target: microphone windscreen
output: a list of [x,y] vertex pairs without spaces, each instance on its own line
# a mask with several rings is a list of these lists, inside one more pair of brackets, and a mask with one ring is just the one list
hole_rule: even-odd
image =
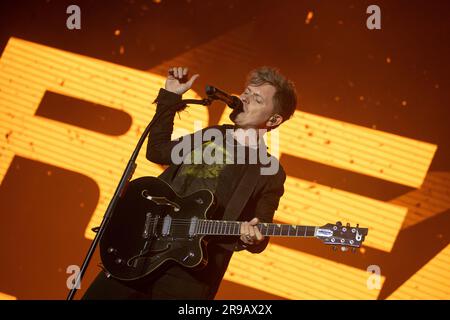
[[205,90],[207,95],[210,96],[214,95],[216,92],[215,88],[211,86],[207,85],[206,86]]

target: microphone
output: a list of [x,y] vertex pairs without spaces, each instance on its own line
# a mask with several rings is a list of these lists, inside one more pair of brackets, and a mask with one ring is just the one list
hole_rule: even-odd
[[208,98],[216,100],[220,100],[226,103],[230,108],[235,110],[236,111],[242,111],[243,109],[243,104],[241,100],[236,96],[230,95],[224,92],[219,89],[209,85],[207,85],[205,90],[207,95],[208,95]]

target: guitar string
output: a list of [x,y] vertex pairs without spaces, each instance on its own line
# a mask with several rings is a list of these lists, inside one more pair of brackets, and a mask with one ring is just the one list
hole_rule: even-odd
[[[232,235],[236,236],[241,235],[240,230],[238,232],[234,231],[234,226],[232,233],[223,232],[223,225],[218,227],[217,224],[206,223],[199,227],[202,228],[206,228],[212,231],[203,232],[197,232],[196,235]],[[172,226],[186,226],[191,224],[191,219],[173,219],[171,225]],[[231,232],[231,227],[237,223],[242,223],[238,221],[232,221],[210,220],[197,220],[203,223],[203,221],[233,223],[233,225],[225,225],[225,230],[230,229]],[[179,231],[181,230],[171,231],[170,236],[174,237],[179,236],[186,236],[188,232],[185,232],[188,230]],[[162,227],[164,222],[163,220],[153,218],[149,219],[150,223],[157,221],[156,227]],[[270,230],[268,226],[266,230],[259,230],[266,235],[275,235],[277,230],[275,228],[271,234]],[[214,228],[218,228],[222,231],[213,232]],[[282,235],[283,230],[280,228],[278,235]],[[289,237],[289,234],[284,234]],[[184,221],[190,221],[188,222],[182,222]],[[257,225],[262,225],[261,223]]]
[[[222,231],[213,232],[212,231],[203,232],[197,232],[196,235],[228,235],[237,236],[241,235],[240,230],[236,233],[233,228],[233,233],[223,233],[223,229],[219,229]],[[264,230],[261,229],[265,236],[273,236],[277,235],[284,236],[290,236],[288,230],[288,234],[282,234],[284,230],[280,228],[278,234],[278,230],[274,229],[273,232],[268,232],[271,230],[268,228]],[[187,230],[181,230],[173,230],[170,234],[171,237],[184,237],[188,234]],[[173,223],[170,225],[179,227],[182,226],[186,226],[191,223],[179,222],[181,223]],[[209,224],[205,224],[200,227],[212,229],[217,228],[217,225]],[[164,221],[160,220],[157,223],[156,227],[162,227]],[[226,222],[228,221],[212,220],[198,220],[201,221],[209,221]],[[171,221],[175,221],[180,220],[180,221],[187,220],[191,219],[175,219]],[[291,236],[298,236],[298,233],[294,234]],[[225,229],[225,230],[231,226],[229,224]],[[156,217],[155,219],[150,220],[156,221]],[[305,227],[311,227],[309,226],[302,226]],[[232,222],[235,223],[237,222]],[[278,224],[273,224],[276,225]],[[230,230],[231,232],[231,227]]]
[[[225,229],[230,228],[242,223],[242,222],[229,221],[213,220],[197,220],[202,224],[200,228],[224,228],[224,222],[225,224]],[[189,219],[173,219],[170,226],[186,226],[191,225],[192,221]],[[275,224],[274,232],[278,228],[276,227],[280,228],[280,234],[283,232],[282,227],[279,227],[278,224],[271,223],[270,226],[264,226],[264,222],[256,225],[261,227],[260,231],[268,232],[270,227]],[[149,220],[148,219],[148,223],[153,226],[154,222],[157,221],[157,226],[162,226],[164,222],[163,220],[153,218]],[[297,226],[303,228],[307,227],[314,228],[309,226]],[[268,229],[264,230],[261,229],[265,227]],[[291,227],[293,225],[284,224]],[[289,230],[283,230],[290,232],[290,227]],[[220,232],[216,234],[221,234]],[[203,222],[208,221],[205,223]]]
[[[213,232],[217,226],[208,225],[204,225],[201,227],[205,227],[213,230],[209,231],[196,232],[195,236],[196,235],[210,235],[237,236],[241,235],[240,230],[237,232],[229,230],[231,232],[223,232],[222,227],[219,228],[220,232],[216,230],[218,232]],[[310,235],[306,236],[306,234],[302,235],[298,235],[298,232],[295,232],[295,234],[290,235],[288,230],[282,230],[281,228],[278,230],[274,229],[271,233],[269,228],[264,230],[260,229],[264,236],[288,236],[286,237],[294,236],[298,237],[299,236],[312,237],[315,235]],[[174,230],[168,235],[171,237],[180,237],[185,238],[188,233],[188,230],[181,230]],[[162,227],[163,221],[157,221],[157,227]],[[177,226],[188,226],[184,223],[179,224],[171,224]],[[288,234],[283,234],[283,231],[288,231]],[[340,245],[340,243],[336,243],[336,245]],[[226,226],[225,231],[228,227],[230,226]],[[306,227],[308,226],[303,226]]]
[[[212,229],[219,228],[222,232],[213,234],[224,234],[222,229],[229,229],[233,228],[241,222],[216,221],[218,220],[199,220],[202,221],[209,221],[211,222],[204,223],[199,226],[195,226],[201,228]],[[188,219],[178,219],[172,221],[171,226],[186,226],[191,225],[192,222]],[[270,234],[269,229],[272,226],[264,226],[263,224],[259,224],[256,226],[261,227],[260,231]],[[288,236],[291,229],[283,230],[279,226],[279,233],[288,232]],[[148,221],[152,228],[156,219],[152,219]],[[164,222],[164,221],[160,220],[157,223],[157,228],[158,226],[162,227]],[[278,231],[276,226],[273,230],[273,236]],[[188,220],[190,222],[182,222],[184,221],[179,222],[177,220]],[[278,224],[270,224],[275,226]],[[264,231],[263,228],[267,228]],[[211,234],[209,231],[207,234]],[[199,234],[199,232],[196,233]],[[173,234],[175,233],[170,233]]]
[[[212,220],[198,220],[196,221],[204,224],[204,226],[208,225],[210,226],[214,224],[227,224],[227,226],[234,225],[239,225],[243,223],[241,222],[228,221]],[[173,220],[171,221],[171,225],[189,225],[193,222],[187,218],[184,222],[182,218],[178,220]],[[151,224],[152,224],[156,221],[157,221],[156,219],[151,219],[146,221],[147,222]],[[165,222],[162,220],[158,220],[158,223],[158,224],[162,224]],[[264,223],[258,223],[257,226],[263,226],[264,228]],[[277,224],[272,223],[268,223],[268,224],[277,226]],[[290,226],[292,225],[284,224]]]
[[[242,221],[233,221],[223,220],[219,220],[199,219],[201,220],[197,220],[197,222],[216,223],[226,223],[241,224],[244,222]],[[170,224],[191,224],[193,220],[189,219],[172,219]],[[263,225],[265,224],[274,225],[278,226],[279,224],[275,223],[259,223],[256,225]],[[152,219],[148,220],[149,222],[153,222],[157,220],[156,218],[150,218]],[[281,224],[279,225],[282,226],[293,226],[295,225],[286,224]],[[300,226],[296,225],[298,227],[308,227],[315,228],[312,226]],[[163,219],[158,219],[158,222],[163,222]]]
[[[295,226],[295,228],[316,228],[315,226],[293,225],[289,224],[285,224],[269,223],[261,222],[256,225],[256,226],[260,226],[267,227],[274,226],[277,228],[282,228],[283,226],[287,226],[291,227]],[[241,221],[218,220],[200,219],[195,222],[198,222],[208,224],[220,223],[221,224],[241,224],[245,222]],[[172,219],[171,221],[171,225],[189,225],[193,222],[192,219]],[[158,220],[158,223],[163,223],[164,219],[151,218],[150,220],[146,220],[146,222],[152,223]],[[348,229],[356,228],[354,227],[348,227]],[[358,230],[360,229],[362,228],[358,228]]]
[[[205,227],[209,228],[213,227],[217,227],[217,224],[229,224],[225,227],[230,227],[230,225],[242,224],[244,222],[237,221],[215,220],[202,219],[196,221],[204,224],[200,227]],[[258,223],[256,226],[264,227],[268,229],[272,226],[275,226],[275,230],[280,227],[280,232],[282,232],[282,226],[289,226],[289,229],[294,226],[297,227],[294,229],[300,228],[304,228],[308,229],[310,228],[314,229],[314,226],[307,226],[297,225],[281,224],[281,225],[274,223]],[[175,226],[190,225],[193,221],[190,219],[171,219],[171,226]],[[147,221],[151,224],[157,220],[155,217]],[[163,224],[165,220],[158,219],[158,225]]]

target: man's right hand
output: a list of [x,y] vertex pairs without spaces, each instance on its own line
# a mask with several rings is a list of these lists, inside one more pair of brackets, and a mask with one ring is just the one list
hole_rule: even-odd
[[193,75],[188,81],[188,68],[182,67],[173,67],[168,70],[168,76],[165,83],[165,88],[166,90],[177,94],[182,95],[186,92],[192,87],[193,83],[199,76],[198,74]]

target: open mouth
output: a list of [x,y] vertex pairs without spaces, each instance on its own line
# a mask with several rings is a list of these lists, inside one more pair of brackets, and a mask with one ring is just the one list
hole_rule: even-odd
[[[230,113],[229,117],[234,123],[235,118],[236,120],[237,115],[243,112],[245,112],[245,110],[241,109],[232,109],[234,110]],[[244,106],[243,108],[245,108]]]

